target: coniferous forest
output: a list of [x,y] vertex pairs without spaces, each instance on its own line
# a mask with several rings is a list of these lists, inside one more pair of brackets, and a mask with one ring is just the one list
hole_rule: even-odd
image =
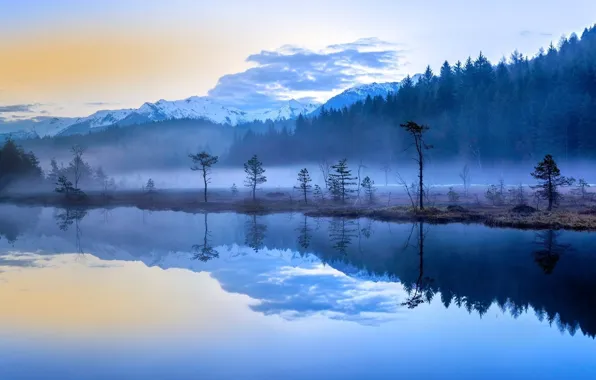
[[294,131],[273,129],[264,134],[248,133],[234,142],[227,157],[229,163],[239,163],[256,152],[265,162],[282,164],[324,158],[341,158],[376,159],[384,162],[396,160],[410,142],[398,125],[412,119],[429,126],[428,140],[433,146],[431,154],[436,159],[460,159],[485,168],[510,163],[533,162],[549,153],[563,161],[596,157],[596,27],[585,29],[580,38],[575,33],[540,51],[531,59],[516,51],[496,64],[490,61],[481,53],[462,62],[445,62],[437,74],[429,66],[416,83],[409,77],[405,78],[401,90],[384,98],[370,98],[341,110],[324,110],[315,118],[299,117]]

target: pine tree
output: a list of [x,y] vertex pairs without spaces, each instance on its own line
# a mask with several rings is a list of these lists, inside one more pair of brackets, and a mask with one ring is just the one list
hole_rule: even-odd
[[427,126],[418,124],[414,122],[410,121],[400,125],[403,129],[413,137],[416,150],[417,156],[414,160],[418,163],[419,178],[419,182],[418,186],[419,190],[419,205],[420,210],[424,210],[424,189],[423,180],[424,158],[424,151],[433,147],[426,144],[424,140],[424,135],[429,129]]
[[156,189],[154,181],[150,178],[147,182],[145,186],[145,189],[146,193],[151,194],[157,191],[156,190]]
[[557,206],[560,200],[561,195],[557,188],[564,186],[571,186],[575,181],[572,177],[569,178],[562,176],[556,163],[551,155],[547,154],[544,158],[535,168],[531,174],[535,179],[539,180],[539,184],[531,188],[538,189],[537,194],[543,199],[548,200],[548,211],[552,210],[553,206]]
[[341,202],[345,202],[346,198],[348,198],[350,193],[356,192],[350,187],[358,184],[356,182],[357,178],[352,176],[351,171],[347,165],[347,159],[341,159],[337,164],[332,166],[333,172],[329,175],[331,184],[332,194],[334,195],[334,199],[340,200]]
[[238,189],[235,183],[234,182],[231,188],[231,192],[234,197],[236,197],[238,193]]
[[207,202],[207,187],[209,182],[210,184],[210,179],[209,175],[211,171],[211,167],[217,163],[219,158],[210,154],[205,151],[203,151],[197,154],[190,154],[189,157],[193,161],[193,165],[190,170],[197,171],[201,171],[203,179],[204,185],[204,201]]
[[265,171],[262,162],[259,161],[257,155],[253,155],[253,157],[244,164],[244,170],[246,174],[245,186],[251,188],[253,201],[257,200],[256,199],[256,192],[257,186],[266,182],[267,180],[266,176],[264,175]]
[[299,190],[302,192],[304,199],[306,205],[307,203],[307,194],[311,191],[312,187],[310,184],[312,181],[309,174],[308,169],[304,168],[299,171],[298,176],[298,186],[293,187]]
[[313,194],[313,198],[314,196],[315,200],[320,201],[318,202],[324,201],[324,194],[321,188],[318,184],[315,184]]
[[369,203],[373,203],[374,199],[374,194],[376,190],[374,186],[374,181],[369,178],[371,177],[366,176],[363,180],[361,184],[361,185],[364,190],[365,194],[369,199]]

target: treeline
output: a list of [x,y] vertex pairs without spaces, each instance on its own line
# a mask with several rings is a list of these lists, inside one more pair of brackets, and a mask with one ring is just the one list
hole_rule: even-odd
[[41,167],[38,159],[33,152],[27,152],[13,140],[7,139],[0,149],[0,194],[12,191],[19,192],[43,192],[54,191],[65,194],[68,198],[74,195],[79,197],[84,196],[84,190],[101,190],[106,194],[116,189],[117,185],[114,179],[108,176],[101,166],[93,167],[84,159],[85,150],[79,146],[75,145],[69,151],[72,157],[66,164],[57,162],[55,158],[50,161],[50,168],[46,173]]
[[239,163],[249,154],[257,154],[264,160],[273,164],[283,164],[310,160],[347,158],[376,159],[384,162],[396,160],[410,144],[405,135],[397,126],[412,119],[432,127],[427,139],[434,147],[432,157],[442,159],[461,159],[479,166],[497,165],[507,162],[535,161],[549,153],[564,160],[579,158],[595,158],[596,149],[596,26],[584,31],[580,38],[574,34],[560,40],[556,48],[552,43],[547,50],[541,49],[532,60],[516,52],[494,65],[482,53],[475,59],[469,58],[464,62],[444,63],[437,76],[429,67],[415,84],[408,76],[399,91],[384,98],[369,98],[350,107],[339,110],[323,110],[320,115],[312,119],[299,117],[294,131],[271,129],[265,134],[249,133],[234,142],[226,160],[232,163]]
[[0,149],[0,193],[11,185],[21,182],[27,181],[39,184],[43,181],[43,172],[40,166],[39,161],[35,155],[31,152],[25,152],[23,148],[10,139],[8,139]]

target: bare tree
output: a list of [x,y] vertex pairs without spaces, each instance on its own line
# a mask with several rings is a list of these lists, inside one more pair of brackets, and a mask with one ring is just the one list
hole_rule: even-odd
[[330,170],[331,166],[329,162],[327,160],[323,160],[318,163],[319,168],[321,171],[325,185],[325,189],[328,189],[328,185]]
[[463,168],[461,173],[459,175],[463,182],[464,192],[464,196],[468,198],[468,194],[470,183],[470,170],[467,164],[465,164]]
[[399,175],[399,171],[396,175],[398,180],[398,183],[402,185],[410,201],[413,208],[417,210],[417,204],[415,198],[416,196],[410,187],[400,174]]
[[388,185],[388,176],[390,171],[391,173],[391,167],[389,162],[382,164],[381,169],[384,173],[385,179],[385,187],[389,186]]
[[419,175],[419,204],[420,210],[424,210],[424,187],[423,180],[424,158],[424,151],[432,148],[432,146],[425,143],[423,137],[424,133],[430,128],[424,125],[420,125],[412,121],[408,121],[407,123],[399,125],[414,138],[414,145],[416,149],[417,154],[417,158],[413,159],[418,163]]
[[74,189],[79,189],[79,183],[83,174],[84,170],[86,169],[86,165],[82,158],[85,151],[84,148],[77,145],[71,146],[71,151],[73,158],[70,163],[69,167],[73,174],[74,185]]
[[356,182],[357,188],[357,199],[355,203],[356,203],[360,201],[361,187],[362,182],[361,181],[361,170],[367,166],[363,165],[362,161],[361,159],[358,166],[357,177],[357,184]]
[[193,165],[190,170],[197,171],[201,171],[202,173],[204,184],[204,201],[207,202],[207,187],[211,179],[209,175],[211,171],[211,167],[218,162],[218,156],[214,156],[204,151],[197,154],[190,154],[189,157],[193,161]]

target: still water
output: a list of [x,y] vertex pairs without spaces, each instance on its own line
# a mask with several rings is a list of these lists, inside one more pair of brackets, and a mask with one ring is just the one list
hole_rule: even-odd
[[596,379],[596,235],[587,233],[518,231],[457,224],[441,226],[381,223],[368,220],[315,219],[296,214],[253,216],[222,213],[204,215],[175,212],[150,212],[129,208],[88,211],[0,206],[0,380],[25,379],[378,379],[420,376],[425,379]]

